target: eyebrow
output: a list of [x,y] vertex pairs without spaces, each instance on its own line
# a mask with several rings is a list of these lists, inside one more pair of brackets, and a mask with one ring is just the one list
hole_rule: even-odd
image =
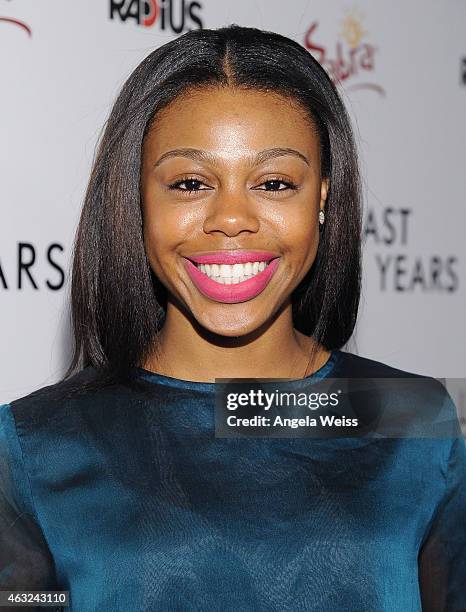
[[[163,153],[154,165],[154,169],[158,167],[161,163],[167,159],[175,157],[185,157],[196,161],[207,162],[216,165],[217,161],[216,156],[206,151],[192,148],[179,148]],[[290,155],[299,158],[309,166],[310,162],[306,156],[294,149],[286,147],[276,147],[261,151],[251,157],[252,165],[258,165],[265,161],[287,155]]]

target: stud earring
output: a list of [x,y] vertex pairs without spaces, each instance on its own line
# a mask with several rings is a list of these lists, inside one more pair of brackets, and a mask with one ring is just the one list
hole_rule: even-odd
[[325,220],[325,215],[323,210],[322,209],[319,213],[319,221],[320,225],[323,225]]

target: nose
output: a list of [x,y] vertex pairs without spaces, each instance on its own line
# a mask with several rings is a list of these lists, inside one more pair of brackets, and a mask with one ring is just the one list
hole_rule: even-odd
[[235,236],[241,232],[246,231],[254,233],[259,230],[260,224],[255,204],[247,196],[242,190],[238,189],[219,190],[217,197],[210,199],[206,214],[204,221],[203,228],[205,233],[220,232],[228,236]]

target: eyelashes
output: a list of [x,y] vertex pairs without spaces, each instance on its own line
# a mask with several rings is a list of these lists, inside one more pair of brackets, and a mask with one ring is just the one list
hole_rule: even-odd
[[184,178],[179,180],[169,185],[169,190],[176,190],[189,193],[200,191],[205,191],[205,189],[183,188],[179,187],[183,184],[196,184],[200,185],[205,184],[197,179],[189,177]]
[[260,191],[265,191],[269,193],[277,192],[277,193],[285,191],[290,191],[288,190],[297,191],[298,185],[292,182],[287,179],[281,177],[277,177],[263,182],[261,185],[273,184],[277,185],[278,184],[282,184],[287,187],[284,189],[268,190],[270,189],[260,189]]
[[[206,184],[201,181],[193,177],[186,176],[168,186],[169,190],[177,191],[184,194],[189,194],[203,191],[207,191],[211,188],[205,189],[194,188],[195,185],[199,186]],[[280,185],[285,185],[285,188],[269,189],[256,189],[260,191],[264,191],[268,193],[277,193],[286,192],[290,190],[295,191],[299,188],[296,184],[283,177],[278,176],[261,183],[260,187],[264,185],[272,185],[276,187]],[[185,184],[185,188],[180,187]]]

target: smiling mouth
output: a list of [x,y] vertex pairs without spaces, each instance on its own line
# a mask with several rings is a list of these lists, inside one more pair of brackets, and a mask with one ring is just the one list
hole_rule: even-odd
[[266,288],[277,270],[281,257],[267,258],[267,262],[262,255],[262,261],[246,261],[242,263],[237,262],[233,264],[196,262],[184,257],[185,269],[191,280],[198,290],[207,297],[215,301],[225,303],[235,303],[247,301],[256,297]]
[[261,274],[270,264],[274,259],[267,261],[254,261],[245,263],[227,264],[203,264],[192,261],[196,268],[210,279],[220,284],[228,285],[239,284]]

